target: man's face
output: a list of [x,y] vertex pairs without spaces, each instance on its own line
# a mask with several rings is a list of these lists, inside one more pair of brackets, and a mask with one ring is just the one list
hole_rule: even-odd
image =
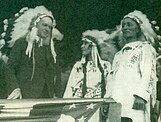
[[42,18],[39,22],[38,22],[36,27],[38,28],[38,32],[37,35],[42,38],[44,39],[48,37],[49,37],[52,29],[52,22],[51,18],[47,17]]
[[137,38],[137,36],[140,31],[140,29],[137,23],[138,22],[136,22],[130,18],[125,18],[122,23],[122,29],[123,35],[125,39],[132,38]]
[[83,44],[81,46],[82,54],[83,56],[87,56],[91,54],[92,47],[92,43],[87,41],[86,41],[85,37],[82,41],[83,41]]

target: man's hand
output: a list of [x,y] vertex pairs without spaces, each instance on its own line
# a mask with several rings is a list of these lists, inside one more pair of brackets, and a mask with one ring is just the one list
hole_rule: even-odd
[[22,99],[22,96],[20,88],[15,88],[17,89],[14,89],[10,95],[9,95],[7,99]]
[[138,110],[143,110],[144,112],[145,108],[146,101],[140,97],[139,97],[135,95],[134,96],[135,98],[133,106],[133,109]]

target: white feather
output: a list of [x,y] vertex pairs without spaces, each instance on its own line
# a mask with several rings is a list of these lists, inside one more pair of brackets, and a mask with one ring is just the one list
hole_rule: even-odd
[[[12,38],[9,42],[9,47],[12,47],[17,39],[21,38],[22,37],[27,34],[29,30],[28,30],[30,26],[31,22],[34,17],[38,15],[38,13],[43,14],[45,14],[49,16],[53,17],[52,13],[49,11],[43,6],[37,6],[39,7],[29,9],[22,14],[15,22],[13,30],[11,33],[11,38]],[[23,8],[26,9],[26,8],[27,7]],[[55,26],[55,23],[54,24]]]

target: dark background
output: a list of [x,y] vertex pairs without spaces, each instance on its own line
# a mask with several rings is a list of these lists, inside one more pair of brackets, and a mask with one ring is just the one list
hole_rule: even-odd
[[120,22],[124,15],[130,12],[136,10],[134,9],[139,10],[146,14],[150,20],[157,20],[159,26],[161,27],[161,0],[0,0],[0,22],[2,23],[4,19],[8,18],[13,17],[15,13],[19,12],[19,10],[23,7],[35,7],[39,5],[43,5],[51,11],[52,11],[55,18],[56,19],[57,27],[64,35],[64,39],[56,44],[56,49],[58,56],[58,61],[61,67],[65,67],[71,64],[72,65],[75,61],[79,59],[81,54],[80,53],[81,35],[85,30],[92,29],[97,29],[101,30],[109,28],[113,28],[120,23]]

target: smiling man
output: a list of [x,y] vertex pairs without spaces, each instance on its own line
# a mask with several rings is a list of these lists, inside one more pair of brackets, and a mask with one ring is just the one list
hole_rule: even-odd
[[[55,21],[51,13],[45,7],[41,6],[39,6],[34,9],[30,9],[27,11],[16,20],[17,23],[13,26],[15,27],[13,30],[12,37],[13,37],[11,41],[9,42],[13,42],[13,38],[15,39],[16,37],[15,43],[9,56],[9,59],[7,63],[7,66],[5,74],[6,74],[6,80],[9,94],[8,99],[29,98],[52,98],[55,96],[59,97],[56,92],[55,90],[56,67],[56,54],[54,50],[54,43],[53,41],[55,34],[53,31],[55,28]],[[20,25],[24,28],[20,30],[23,31],[17,35],[19,36],[13,34],[20,32],[19,27]],[[57,86],[56,87],[58,87],[61,89],[61,86]],[[26,22],[30,22],[28,23],[24,23]],[[29,15],[31,16],[26,16]],[[25,20],[27,21],[22,21]]]
[[118,102],[122,104],[122,108],[121,113],[122,121],[120,122],[151,122],[150,117],[150,96],[152,100],[152,103],[154,106],[156,93],[155,94],[156,88],[156,80],[157,82],[156,73],[156,52],[152,45],[156,36],[155,32],[154,31],[151,27],[151,25],[148,18],[141,12],[136,10],[136,11],[130,13],[124,17],[121,23],[120,33],[121,37],[125,40],[126,43],[122,49],[117,53],[116,54],[113,61],[112,72],[112,80],[113,84],[112,88],[111,97]]

